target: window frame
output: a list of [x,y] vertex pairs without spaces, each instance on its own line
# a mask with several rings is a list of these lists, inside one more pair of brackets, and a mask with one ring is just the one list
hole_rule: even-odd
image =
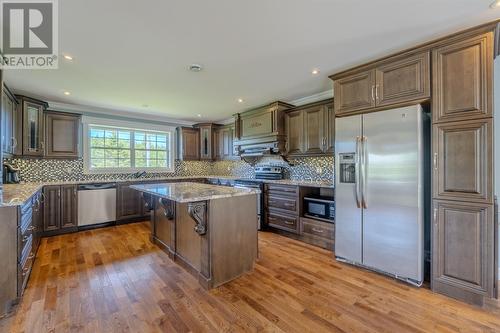
[[[125,173],[132,173],[140,171],[152,172],[175,173],[176,139],[176,127],[144,123],[136,123],[119,120],[89,117],[84,116],[82,120],[83,128],[83,152],[84,174],[102,174]],[[113,129],[131,131],[130,142],[130,158],[132,167],[91,168],[90,133],[91,126]],[[169,167],[135,167],[135,132],[143,132],[168,134],[170,137],[170,142],[166,149],[171,153],[167,160]]]

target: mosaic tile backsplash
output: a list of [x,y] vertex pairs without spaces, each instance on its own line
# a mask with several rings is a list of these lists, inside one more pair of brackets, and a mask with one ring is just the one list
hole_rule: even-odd
[[[15,158],[6,160],[20,169],[20,177],[22,181],[29,182],[54,181],[103,181],[109,179],[126,179],[132,177],[130,173],[110,174],[84,174],[83,160],[39,159]],[[219,176],[232,176],[246,178],[254,178],[253,167],[243,161],[218,161],[214,162],[204,161],[175,161],[175,173],[147,173],[143,178],[190,176],[204,176],[208,175]],[[313,157],[297,158],[290,160],[291,166],[278,157],[262,157],[257,164],[274,165],[284,166],[284,178],[295,180],[306,180],[333,181],[333,157]]]

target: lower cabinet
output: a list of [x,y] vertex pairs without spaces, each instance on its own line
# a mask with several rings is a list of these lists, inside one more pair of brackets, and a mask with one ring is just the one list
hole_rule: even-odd
[[48,185],[50,186],[45,186],[43,191],[44,195],[43,203],[44,207],[43,211],[44,221],[44,232],[58,231],[66,229],[68,230],[77,228],[77,194],[78,196],[77,185]]
[[335,227],[334,223],[325,222],[310,218],[302,217],[301,201],[305,193],[309,193],[311,189],[300,188],[296,186],[277,184],[266,184],[264,197],[265,217],[265,227],[306,243],[321,247],[329,250],[333,250],[334,242]]
[[462,300],[481,305],[484,297],[494,297],[494,259],[495,229],[492,205],[439,200],[434,200],[433,230],[433,245],[432,286],[433,290]]
[[144,215],[143,202],[140,192],[135,190],[129,187],[134,183],[121,183],[117,184],[117,212],[116,217],[117,221],[126,220],[128,219],[139,218]]
[[127,182],[123,183],[117,183],[117,201],[116,210],[117,208],[116,217],[116,221],[123,221],[142,218],[143,217],[148,217],[152,208],[151,200],[150,196],[145,197],[138,191],[134,189],[130,188],[130,185],[137,184],[141,184],[141,182]]
[[154,216],[152,219],[153,227],[152,231],[153,236],[156,240],[161,245],[168,250],[169,254],[173,254],[175,251],[175,210],[176,206],[175,202],[170,200],[164,199],[160,199],[155,197],[156,202],[152,205],[156,208],[154,208]]

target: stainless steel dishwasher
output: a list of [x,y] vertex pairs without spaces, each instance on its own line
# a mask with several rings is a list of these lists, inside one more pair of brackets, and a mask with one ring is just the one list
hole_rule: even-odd
[[116,221],[116,183],[94,183],[92,184],[78,185],[78,226],[84,226],[109,222]]

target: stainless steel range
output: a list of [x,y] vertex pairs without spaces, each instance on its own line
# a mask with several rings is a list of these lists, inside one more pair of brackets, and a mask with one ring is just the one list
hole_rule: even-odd
[[239,188],[247,188],[258,189],[262,192],[258,197],[257,203],[258,221],[258,230],[261,230],[262,225],[261,220],[263,217],[264,184],[263,180],[278,180],[283,179],[283,168],[278,166],[257,166],[254,168],[255,172],[255,179],[237,179],[234,183],[234,187]]

